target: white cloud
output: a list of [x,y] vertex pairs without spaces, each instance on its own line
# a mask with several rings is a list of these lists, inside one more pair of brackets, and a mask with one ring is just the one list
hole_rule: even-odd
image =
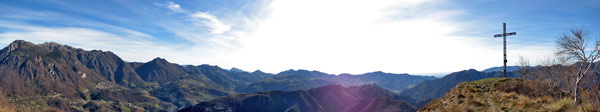
[[153,3],[157,6],[158,6],[164,7],[172,11],[177,12],[184,12],[184,11],[179,4],[177,4],[171,1],[168,1],[164,3]]
[[[501,39],[494,39],[490,37],[469,37],[461,36],[455,33],[466,29],[465,22],[452,21],[454,17],[463,14],[462,10],[435,9],[435,5],[441,1],[410,0],[404,1],[378,0],[361,1],[357,0],[307,0],[297,1],[275,0],[267,6],[269,15],[256,23],[251,31],[240,31],[236,36],[239,40],[240,45],[239,50],[220,57],[231,63],[227,65],[249,70],[259,69],[269,72],[277,72],[288,69],[301,69],[318,70],[330,73],[362,73],[381,70],[382,71],[400,73],[428,73],[451,72],[471,68],[482,69],[502,65]],[[509,56],[510,63],[516,63],[517,56],[534,57],[550,54],[549,46],[530,46],[526,48],[511,50]]]
[[194,19],[198,19],[196,21],[200,23],[200,25],[204,26],[205,25],[210,28],[211,28],[211,30],[210,32],[214,34],[222,34],[225,32],[230,30],[231,28],[231,26],[227,24],[225,24],[215,16],[209,13],[205,12],[198,12],[191,15]]

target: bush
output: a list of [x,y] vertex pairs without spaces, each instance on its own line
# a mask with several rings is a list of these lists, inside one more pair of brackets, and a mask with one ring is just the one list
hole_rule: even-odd
[[583,104],[581,109],[585,111],[600,111],[600,91],[598,88],[598,86],[595,87],[591,89],[590,88],[586,89],[581,89],[581,100]]

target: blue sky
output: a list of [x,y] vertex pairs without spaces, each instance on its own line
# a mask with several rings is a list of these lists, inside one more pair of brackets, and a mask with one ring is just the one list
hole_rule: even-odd
[[600,37],[600,0],[573,0],[569,1],[553,0],[476,0],[472,1],[456,0],[274,0],[183,0],[125,1],[121,0],[79,1],[47,0],[49,1],[0,1],[0,32],[0,45],[4,46],[16,39],[20,39],[40,43],[51,41],[91,50],[96,49],[114,52],[122,58],[129,61],[146,62],[158,56],[174,63],[195,65],[204,64],[218,65],[224,68],[236,67],[248,71],[259,70],[275,73],[289,69],[300,69],[317,70],[335,74],[344,73],[362,73],[374,71],[428,75],[440,74],[472,68],[480,70],[491,67],[502,65],[502,39],[491,37],[502,31],[502,23],[506,21],[509,32],[515,31],[518,35],[508,37],[509,66],[516,64],[519,56],[529,59],[535,65],[540,60],[551,59],[555,50],[554,39],[572,28],[583,28],[589,30],[592,38]]

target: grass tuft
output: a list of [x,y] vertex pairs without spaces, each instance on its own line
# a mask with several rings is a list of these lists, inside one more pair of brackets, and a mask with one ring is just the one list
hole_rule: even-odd
[[550,111],[555,112],[563,112],[565,111],[572,106],[572,100],[571,100],[567,98],[563,98],[558,101],[550,105],[549,104]]

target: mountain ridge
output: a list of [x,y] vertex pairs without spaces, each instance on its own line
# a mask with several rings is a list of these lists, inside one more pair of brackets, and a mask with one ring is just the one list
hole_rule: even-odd
[[[200,65],[180,65],[168,62],[166,59],[158,57],[148,62],[127,62],[112,52],[108,51],[96,50],[87,51],[83,49],[51,42],[36,44],[22,40],[16,40],[0,51],[0,88],[18,107],[41,111],[55,109],[67,111],[83,111],[87,110],[106,111],[132,110],[147,111],[172,111],[214,98],[240,93],[241,88],[246,88],[250,85],[270,79],[276,79],[284,84],[293,84],[295,79],[299,86],[289,86],[285,88],[273,88],[263,85],[255,86],[260,89],[245,92],[256,92],[266,90],[303,90],[338,83],[352,85],[360,85],[381,82],[376,80],[387,81],[392,83],[379,83],[386,89],[398,90],[428,79],[434,79],[434,77],[416,76],[406,74],[401,75],[379,72],[378,78],[369,78],[364,75],[340,76],[333,75],[318,71],[297,70],[283,71],[279,74],[266,73],[259,70],[248,72],[233,69],[228,70],[216,66],[204,64]],[[417,78],[417,82],[410,82],[395,88],[389,84],[403,83],[402,76]],[[377,99],[371,101],[382,101],[385,99]],[[333,81],[332,77],[341,78]],[[322,80],[323,83],[314,83]]]

